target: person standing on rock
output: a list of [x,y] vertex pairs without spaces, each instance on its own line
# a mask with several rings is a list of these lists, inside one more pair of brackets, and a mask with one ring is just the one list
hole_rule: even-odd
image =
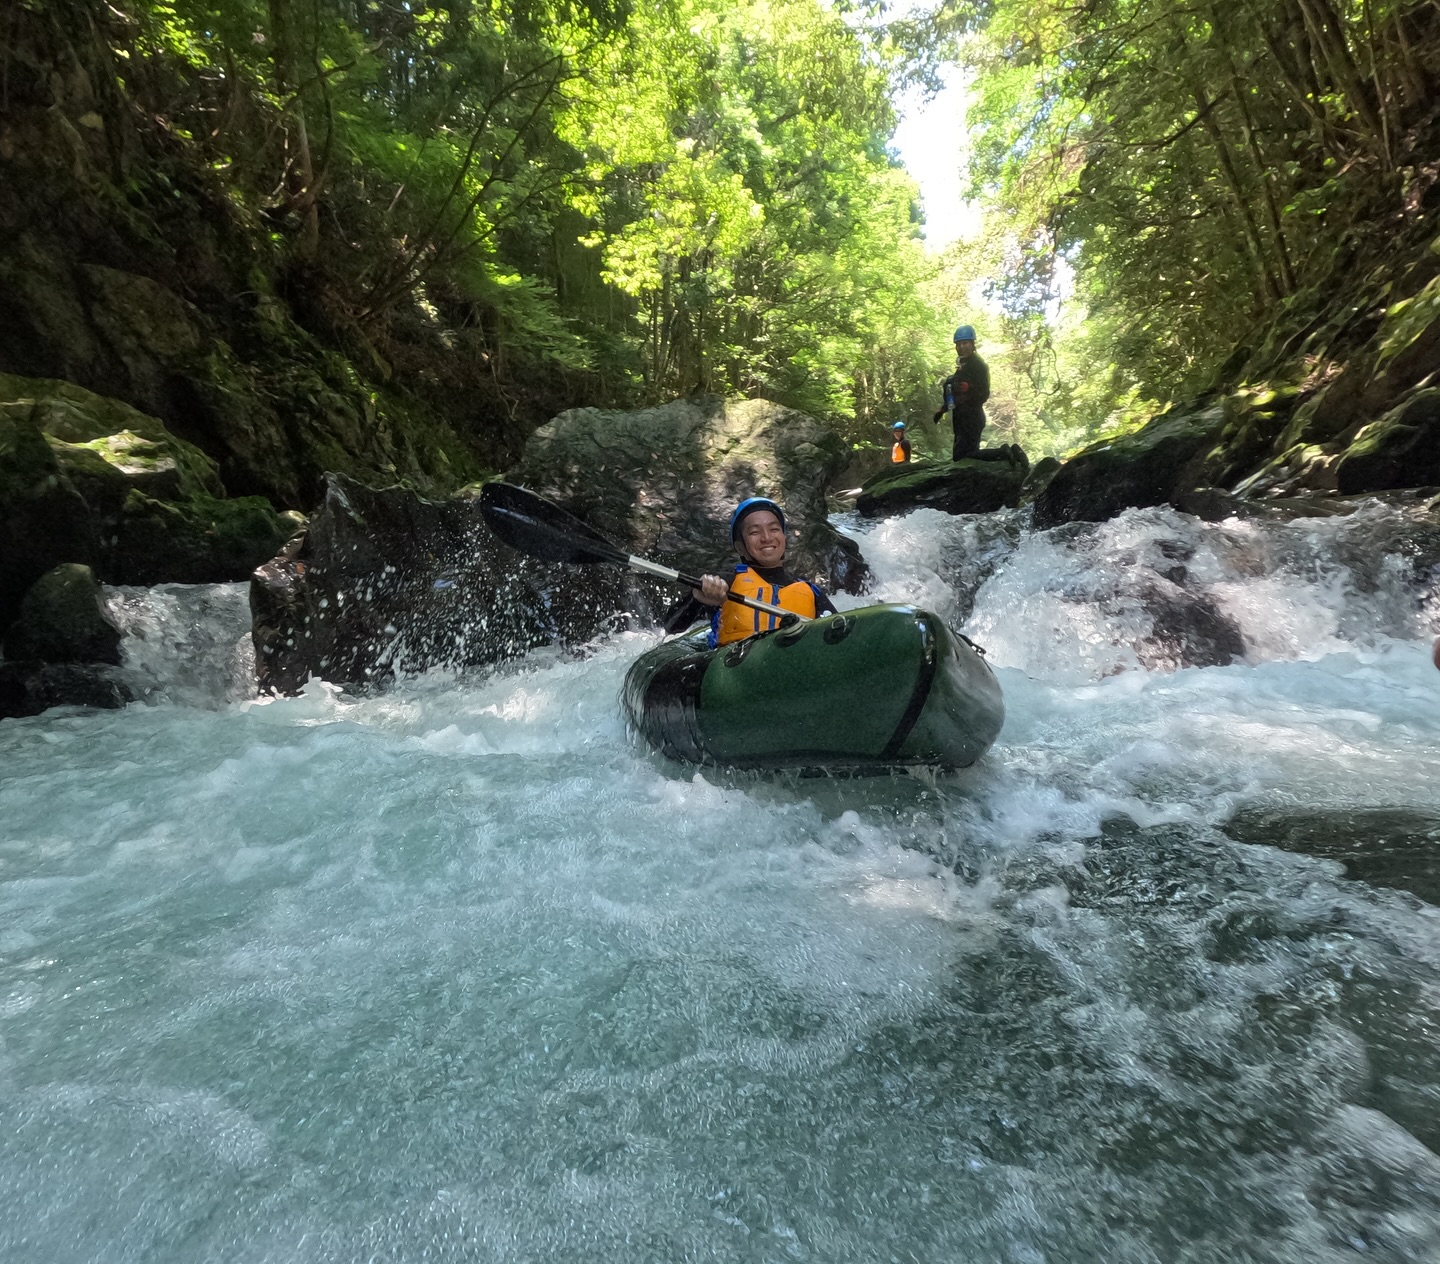
[[979,455],[980,439],[986,420],[984,408],[991,391],[988,365],[976,351],[976,336],[973,326],[963,324],[954,331],[954,344],[957,361],[956,370],[941,383],[945,401],[933,418],[938,423],[948,411],[951,416],[954,437],[953,460],[970,459]]
[[1006,460],[1023,471],[1028,468],[1028,459],[1018,444],[1007,444],[995,449],[981,451],[980,440],[986,421],[984,406],[990,397],[991,389],[988,365],[976,351],[976,335],[973,326],[963,325],[955,329],[954,340],[957,363],[956,371],[943,381],[944,403],[932,419],[938,423],[950,412],[954,437],[952,459]]
[[892,426],[892,437],[891,460],[893,464],[909,463],[911,459],[911,445],[906,433],[906,423],[902,420],[896,420]]

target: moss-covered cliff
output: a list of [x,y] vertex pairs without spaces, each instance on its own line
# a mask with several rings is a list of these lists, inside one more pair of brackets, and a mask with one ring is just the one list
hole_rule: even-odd
[[[501,376],[461,314],[407,305],[379,330],[360,327],[343,270],[329,265],[327,252],[386,249],[385,242],[346,242],[327,230],[324,248],[302,262],[287,241],[274,207],[229,171],[208,161],[191,135],[154,111],[154,102],[184,84],[150,84],[166,75],[166,65],[125,63],[126,17],[116,9],[67,1],[11,7],[6,22],[5,85],[0,104],[0,372],[63,380],[134,405],[214,460],[224,492],[267,496],[277,507],[309,509],[328,469],[442,492],[517,457],[530,428],[594,390],[584,378]],[[276,122],[274,109],[239,100],[235,108],[255,108],[258,147]]]

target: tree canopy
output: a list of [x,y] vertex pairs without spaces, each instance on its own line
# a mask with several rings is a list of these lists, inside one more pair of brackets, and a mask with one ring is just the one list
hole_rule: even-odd
[[[936,332],[947,324],[922,297],[935,266],[923,252],[914,185],[887,147],[895,123],[889,96],[904,59],[880,27],[849,19],[820,0],[546,0],[502,6],[465,0],[132,0],[108,27],[123,90],[186,143],[269,230],[293,277],[383,372],[390,364],[396,328],[427,319],[452,329],[455,353],[477,356],[494,371],[582,375],[609,402],[646,402],[704,390],[766,396],[825,416],[862,434],[926,392],[936,373]],[[77,0],[24,0],[35,9]]]
[[[1003,212],[1010,257],[990,288],[1009,318],[1011,333],[1055,400],[1093,428],[1138,398],[1161,401],[1212,376],[1235,345],[1342,280],[1358,237],[1381,238],[1424,213],[1436,178],[1432,149],[1440,56],[1440,8],[1426,0],[1248,0],[1234,4],[1164,0],[992,0],[962,14],[942,7],[934,17],[974,76],[973,193]],[[1053,304],[1067,287],[1086,318],[1072,323],[1057,360]],[[1074,385],[1082,375],[1090,384],[1082,399]]]

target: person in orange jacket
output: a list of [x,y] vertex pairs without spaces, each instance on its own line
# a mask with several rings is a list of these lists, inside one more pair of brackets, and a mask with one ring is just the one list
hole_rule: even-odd
[[908,463],[911,459],[911,446],[906,433],[906,423],[902,420],[897,420],[891,425],[892,437],[891,460],[893,464]]
[[775,501],[762,497],[751,497],[739,503],[730,520],[731,543],[739,559],[729,578],[710,573],[702,577],[701,588],[693,589],[690,597],[664,620],[668,633],[683,630],[704,614],[709,613],[711,646],[723,645],[774,629],[780,619],[726,600],[729,590],[810,617],[837,612],[828,595],[815,584],[791,576],[784,567],[787,544],[785,514]]

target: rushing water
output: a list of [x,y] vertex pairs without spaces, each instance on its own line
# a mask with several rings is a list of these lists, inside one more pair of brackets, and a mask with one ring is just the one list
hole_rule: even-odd
[[[1211,527],[1159,510],[1039,535],[1002,516],[968,521],[923,511],[863,533],[882,596],[936,607],[986,645],[1007,692],[1008,724],[991,756],[964,774],[825,781],[695,775],[634,749],[615,703],[624,666],[651,639],[622,634],[577,657],[545,652],[485,677],[418,679],[377,697],[349,697],[316,683],[295,700],[253,701],[233,668],[244,590],[116,591],[134,674],[151,698],[120,713],[58,714],[0,724],[0,1260],[9,1261],[1388,1261],[1440,1259],[1440,677],[1428,657],[1432,591],[1380,544],[1393,522],[1379,509],[1343,521]],[[1174,668],[1229,637],[1244,641],[1233,665]]]

